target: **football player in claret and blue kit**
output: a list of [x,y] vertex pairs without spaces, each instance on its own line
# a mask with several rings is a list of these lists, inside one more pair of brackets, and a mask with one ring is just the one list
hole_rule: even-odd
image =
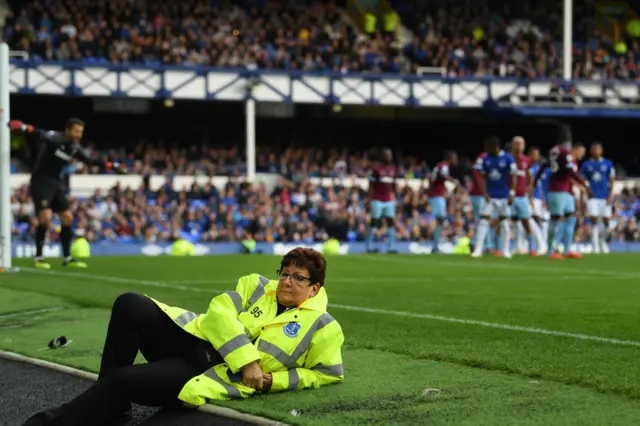
[[383,149],[381,152],[381,161],[373,165],[369,178],[370,215],[371,217],[369,226],[366,237],[366,248],[368,253],[375,253],[379,251],[372,246],[377,232],[383,221],[387,227],[388,245],[387,253],[396,253],[395,246],[396,231],[395,227],[396,205],[395,193],[396,185],[397,168],[393,163],[393,155],[391,149]]
[[[468,191],[472,207],[472,218],[476,225],[478,224],[481,217],[482,210],[485,202],[482,190],[482,178],[479,168],[482,164],[484,158],[487,154],[483,152],[476,158],[472,172],[470,185]],[[495,237],[496,237],[494,228],[491,227],[483,243],[483,246],[486,251],[494,251]],[[471,251],[475,248],[478,233],[476,228],[471,243]]]
[[456,187],[460,187],[460,182],[451,176],[450,171],[451,166],[456,166],[458,162],[457,152],[452,151],[445,153],[444,160],[436,165],[430,175],[428,192],[429,202],[431,209],[431,213],[434,217],[436,221],[436,226],[434,231],[433,246],[433,253],[439,253],[439,244],[442,227],[447,216],[447,205],[448,191],[446,187],[446,182],[452,182]]
[[527,253],[523,246],[523,231],[525,231],[527,236],[529,253],[534,256],[539,253],[534,247],[534,239],[538,250],[544,246],[543,237],[537,222],[532,217],[533,203],[533,185],[532,162],[529,156],[525,155],[525,142],[524,138],[520,136],[515,136],[512,142],[511,151],[517,166],[518,174],[517,184],[515,189],[516,193],[512,210],[512,217],[516,225],[517,245],[519,253]]
[[[548,162],[540,168],[534,182],[534,186],[540,180],[546,169],[550,169],[548,200],[548,207],[550,215],[550,221],[547,238],[547,243],[550,258],[554,259],[575,258],[581,258],[579,254],[571,251],[571,245],[576,221],[575,210],[575,200],[572,187],[576,183],[590,196],[591,192],[588,188],[584,179],[578,174],[572,151],[581,151],[581,146],[577,144],[574,148],[570,142],[566,142],[551,149],[548,156]],[[557,236],[562,238],[565,246],[565,256],[552,249]],[[562,232],[557,232],[562,220],[564,222]]]

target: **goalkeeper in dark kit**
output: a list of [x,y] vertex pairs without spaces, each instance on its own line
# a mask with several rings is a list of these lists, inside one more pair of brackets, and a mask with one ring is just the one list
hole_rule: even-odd
[[31,171],[30,190],[38,220],[38,224],[35,234],[36,249],[35,268],[49,270],[52,266],[44,260],[43,249],[47,231],[51,225],[53,213],[59,214],[61,222],[60,237],[64,259],[63,265],[68,267],[87,268],[86,263],[73,259],[70,254],[72,235],[73,214],[70,208],[63,181],[63,169],[75,159],[89,165],[102,167],[106,170],[113,170],[120,173],[126,173],[125,169],[118,164],[91,157],[84,152],[80,142],[83,136],[85,124],[81,119],[72,118],[67,121],[64,131],[50,131],[34,127],[19,120],[10,120],[9,125],[11,130],[24,132],[28,137],[32,148],[31,153]]

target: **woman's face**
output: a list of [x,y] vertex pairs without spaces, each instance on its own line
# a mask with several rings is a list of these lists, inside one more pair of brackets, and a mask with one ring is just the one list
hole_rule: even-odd
[[291,265],[283,268],[280,272],[279,282],[277,290],[277,299],[280,304],[287,307],[293,307],[298,306],[318,293],[320,287],[320,283],[311,284],[309,271],[305,268],[303,268],[293,265]]

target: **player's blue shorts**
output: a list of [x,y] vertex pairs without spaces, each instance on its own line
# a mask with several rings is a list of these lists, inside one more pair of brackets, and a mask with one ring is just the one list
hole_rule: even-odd
[[567,202],[565,210],[565,214],[575,214],[576,212],[576,203],[575,196],[572,194],[567,193]]
[[437,218],[445,218],[447,215],[446,207],[447,207],[446,199],[443,197],[430,197],[429,200],[432,215]]
[[531,212],[529,198],[527,197],[515,197],[513,203],[511,210],[512,217],[522,220],[531,218]]
[[550,216],[563,216],[567,214],[573,214],[576,210],[576,206],[575,199],[573,195],[565,192],[548,192],[548,208]]
[[472,212],[473,218],[476,219],[480,218],[481,214],[484,204],[484,197],[482,196],[471,196]]
[[389,218],[395,218],[395,201],[388,201],[372,200],[370,208],[371,214],[372,219]]

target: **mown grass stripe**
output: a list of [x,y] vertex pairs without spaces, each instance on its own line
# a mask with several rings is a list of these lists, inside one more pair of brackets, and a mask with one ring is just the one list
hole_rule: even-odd
[[[640,347],[640,341],[626,340],[597,336],[531,327],[488,322],[484,321],[450,317],[404,311],[398,311],[332,303],[328,305],[332,308],[383,315],[389,315],[422,319],[467,325],[471,325],[504,330],[554,336],[621,346]],[[24,268],[26,272],[30,272],[70,277],[87,278],[109,282],[125,283],[174,289],[184,291],[218,293],[224,292],[223,290],[199,288],[171,284],[166,282],[156,282],[82,273],[69,273],[54,271],[42,271],[35,269]],[[228,280],[218,281],[227,284]],[[210,283],[217,283],[213,279]]]

